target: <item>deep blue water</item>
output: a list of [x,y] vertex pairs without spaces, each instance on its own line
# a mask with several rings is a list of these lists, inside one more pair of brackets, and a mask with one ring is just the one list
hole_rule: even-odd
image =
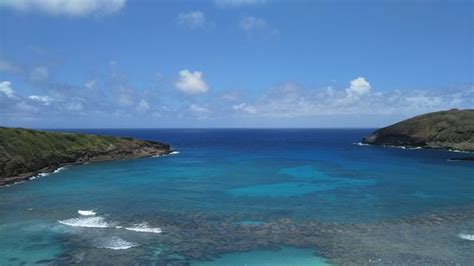
[[[472,162],[449,161],[450,158],[467,155],[453,152],[420,149],[414,150],[357,145],[361,138],[370,133],[370,129],[126,129],[69,130],[69,131],[132,137],[169,143],[179,153],[162,157],[98,163],[69,167],[56,173],[20,184],[0,188],[0,265],[32,264],[36,262],[53,263],[66,254],[83,258],[90,262],[97,262],[111,255],[124,253],[133,262],[163,259],[162,250],[173,250],[172,246],[163,246],[159,239],[167,233],[160,223],[161,219],[172,217],[214,216],[215,220],[208,218],[210,224],[224,217],[233,217],[233,223],[259,227],[270,221],[287,218],[297,221],[316,221],[326,223],[355,224],[378,224],[404,218],[421,216],[448,210],[454,212],[459,209],[473,210],[474,198],[474,166]],[[444,249],[455,257],[464,255],[460,250],[472,248],[473,241],[459,239],[458,234],[474,234],[471,220],[459,224],[463,232],[451,232],[453,239]],[[281,254],[293,253],[302,259],[299,264],[312,263],[303,249],[284,248]],[[220,263],[244,263],[241,256],[231,253]],[[123,229],[127,228],[162,228],[164,233],[140,232]],[[80,216],[77,210],[94,210],[96,216]],[[249,256],[254,262],[260,251],[252,251]],[[186,259],[185,255],[176,252],[171,255]],[[314,256],[313,264],[320,263],[321,259]],[[263,258],[268,255],[268,251],[261,251]]]

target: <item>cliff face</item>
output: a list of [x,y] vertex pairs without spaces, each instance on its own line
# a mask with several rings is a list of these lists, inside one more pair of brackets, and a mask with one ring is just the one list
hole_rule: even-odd
[[414,117],[384,128],[378,129],[369,136],[363,139],[363,143],[379,145],[387,145],[413,147],[421,147],[439,149],[454,149],[468,151],[474,151],[474,109],[462,110],[453,109],[453,110],[430,113]]
[[25,179],[43,170],[48,171],[65,164],[81,163],[91,161],[97,161],[135,158],[166,154],[171,151],[169,145],[157,142],[136,140],[131,138],[126,138],[81,134],[49,132],[25,129],[0,127],[0,185],[8,183],[11,178],[16,179]]

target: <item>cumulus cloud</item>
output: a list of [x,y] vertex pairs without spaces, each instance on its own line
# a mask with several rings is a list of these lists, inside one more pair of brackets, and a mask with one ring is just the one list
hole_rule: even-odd
[[[27,126],[29,122],[35,120],[35,126],[41,126],[56,119],[67,125],[78,122],[74,118],[81,116],[89,121],[96,121],[95,126],[100,126],[104,123],[111,127],[130,123],[130,126],[148,126],[148,121],[159,121],[161,125],[181,126],[185,123],[192,123],[198,120],[208,120],[202,124],[223,121],[222,126],[245,124],[257,126],[274,125],[286,126],[290,125],[305,126],[314,122],[321,125],[318,121],[329,121],[324,125],[333,126],[376,126],[403,118],[423,113],[454,108],[472,108],[474,104],[474,87],[470,86],[441,89],[437,88],[400,90],[394,89],[377,90],[368,77],[361,76],[347,81],[348,85],[339,87],[308,87],[291,81],[271,88],[263,88],[248,95],[244,89],[235,90],[218,90],[200,97],[185,97],[178,93],[166,93],[167,85],[148,89],[130,84],[126,75],[120,72],[117,65],[104,75],[84,80],[76,85],[59,82],[50,77],[44,82],[34,82],[29,78],[33,68],[24,67],[19,76],[24,82],[29,83],[28,94],[22,94],[19,89],[14,90],[10,81],[0,82],[0,123],[22,126]],[[201,72],[184,69],[179,72],[179,78],[171,84],[178,90],[188,94],[207,93],[209,89]],[[166,77],[163,82],[168,83]]]
[[363,77],[359,77],[350,81],[350,87],[346,89],[346,91],[349,97],[355,97],[364,95],[369,93],[371,88],[371,87],[368,81]]
[[268,1],[264,0],[216,0],[214,1],[217,6],[224,7],[238,7],[254,5],[264,4]]
[[28,96],[28,97],[30,100],[40,102],[44,104],[44,105],[48,105],[52,103],[54,100],[54,99],[48,96],[32,95]]
[[4,81],[0,82],[0,92],[7,96],[9,98],[15,98],[14,91],[11,86],[11,82],[9,81]]
[[209,88],[205,81],[204,82],[202,72],[196,71],[192,72],[186,69],[185,70],[181,70],[179,73],[179,78],[175,84],[176,88],[179,90],[188,94],[200,94],[205,93],[207,92]]
[[206,20],[205,14],[201,11],[198,10],[196,11],[183,12],[179,14],[177,20],[178,20],[178,24],[187,27],[191,29],[201,28],[205,26]]
[[439,90],[391,90],[372,92],[370,85],[364,78],[356,78],[351,83],[351,87],[346,89],[335,89],[331,87],[321,88],[309,88],[293,83],[287,83],[270,90],[250,104],[233,105],[232,110],[241,110],[248,105],[259,111],[254,113],[255,116],[274,118],[290,118],[331,116],[344,115],[349,116],[366,115],[373,116],[396,115],[404,115],[409,116],[434,111],[455,108],[468,108],[474,106],[474,87]]
[[0,7],[9,8],[24,12],[39,12],[50,15],[63,15],[75,17],[79,17],[94,14],[104,15],[116,13],[124,7],[126,3],[126,0],[2,0],[0,3]]
[[273,37],[279,35],[279,31],[276,29],[270,26],[266,20],[264,19],[252,16],[246,16],[248,17],[243,17],[239,22],[239,28],[246,33],[248,37],[254,37],[258,36],[266,38]]

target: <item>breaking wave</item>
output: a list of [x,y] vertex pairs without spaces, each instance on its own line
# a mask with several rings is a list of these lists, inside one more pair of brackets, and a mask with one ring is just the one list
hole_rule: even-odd
[[57,173],[61,171],[66,169],[66,167],[62,166],[64,167],[60,167],[53,171],[53,173]]
[[78,214],[82,215],[83,216],[92,216],[97,215],[95,214],[97,213],[92,210],[78,210]]
[[58,220],[58,222],[64,225],[75,227],[99,228],[106,228],[110,226],[104,219],[103,217],[88,217],[74,218],[63,220]]
[[139,223],[141,224],[137,224],[132,227],[125,227],[124,229],[137,232],[155,233],[160,233],[162,232],[161,228],[155,228],[149,227],[147,223]]
[[465,240],[474,241],[474,234],[466,234],[462,233],[458,235],[458,237]]

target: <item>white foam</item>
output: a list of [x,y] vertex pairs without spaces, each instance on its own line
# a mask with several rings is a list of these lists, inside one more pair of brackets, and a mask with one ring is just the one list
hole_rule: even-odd
[[152,158],[163,157],[161,156],[171,155],[175,155],[181,153],[178,151],[173,151],[168,154],[164,154],[156,155],[152,156]]
[[95,214],[97,213],[92,210],[78,210],[78,214],[82,215],[83,216],[92,216],[97,215]]
[[357,143],[353,143],[354,145],[363,146],[370,146],[370,144],[359,142]]
[[124,229],[132,231],[150,233],[160,233],[162,232],[161,228],[155,228],[149,227],[147,223],[140,223],[142,224],[137,224],[132,227],[125,227]]
[[458,235],[458,237],[465,240],[474,241],[474,234],[466,234],[462,233]]
[[105,228],[109,227],[109,224],[105,221],[103,217],[82,217],[80,218],[75,218],[64,220],[59,220],[58,222],[64,225],[66,225],[74,227],[78,227],[97,228]]
[[53,173],[57,173],[61,171],[66,169],[66,167],[62,166],[64,167],[60,167],[53,171]]
[[456,153],[464,153],[468,154],[472,152],[460,150],[454,149],[449,149],[448,151]]
[[8,187],[20,184],[25,183],[25,181],[17,181],[19,182],[15,182],[10,184],[7,184],[3,187]]
[[117,237],[112,237],[104,241],[98,245],[99,248],[103,248],[115,250],[121,250],[128,249],[133,247],[138,246],[138,244],[131,242],[129,242]]
[[402,146],[390,145],[381,145],[384,147],[391,148],[404,149],[415,150],[419,149],[423,149],[424,148],[419,146],[413,147]]
[[40,173],[36,175],[29,178],[29,180],[33,180],[38,178],[40,177],[44,177],[49,175],[51,173],[45,172],[41,173]]

